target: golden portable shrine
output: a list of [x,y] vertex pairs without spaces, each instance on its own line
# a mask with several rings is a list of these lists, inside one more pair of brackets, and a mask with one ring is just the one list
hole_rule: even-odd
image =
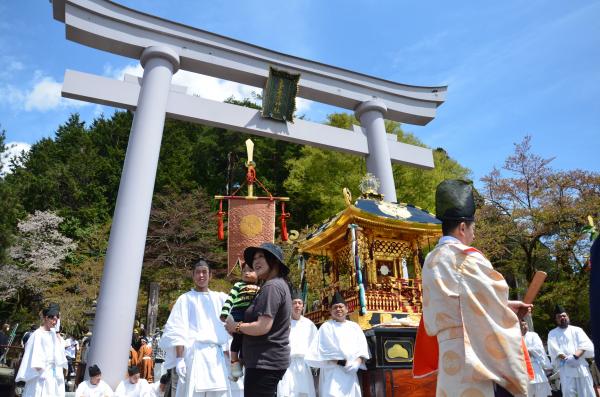
[[422,298],[421,273],[424,251],[436,243],[441,234],[441,222],[430,213],[413,205],[386,202],[376,192],[377,182],[372,178],[366,177],[361,184],[362,196],[353,203],[349,191],[344,189],[346,208],[319,226],[299,242],[299,260],[302,271],[302,286],[307,308],[305,316],[318,325],[329,319],[329,300],[336,290],[340,291],[347,303],[350,320],[357,322],[365,332],[372,357],[367,364],[368,370],[363,374],[362,383],[364,396],[435,396],[436,377],[417,379],[412,378],[412,367],[416,333],[421,316]]

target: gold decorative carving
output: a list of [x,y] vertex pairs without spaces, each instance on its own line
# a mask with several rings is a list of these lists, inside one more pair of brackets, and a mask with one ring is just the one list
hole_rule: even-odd
[[349,189],[344,187],[343,190],[343,194],[345,202],[347,206],[351,206],[352,204],[352,197],[351,193]]
[[240,223],[240,230],[243,235],[247,237],[253,237],[258,235],[262,232],[263,228],[263,223],[261,219],[257,216],[253,214],[251,214],[243,217]]
[[405,358],[403,359],[409,358],[409,354],[408,350],[404,348],[401,344],[397,343],[391,347],[387,349],[386,355],[390,358],[394,359],[395,358]]
[[412,340],[408,338],[390,338],[384,342],[385,355],[388,362],[412,362],[413,358],[411,354],[414,348]]
[[404,207],[398,206],[400,205],[395,205],[385,201],[380,201],[378,205],[379,210],[386,214],[402,220],[407,219],[411,217],[411,213]]

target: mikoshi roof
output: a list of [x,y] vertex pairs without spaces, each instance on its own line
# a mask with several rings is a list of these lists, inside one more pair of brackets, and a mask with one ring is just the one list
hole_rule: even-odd
[[355,203],[347,206],[347,208],[330,218],[309,233],[299,245],[299,251],[309,253],[320,254],[336,240],[345,237],[348,224],[355,223],[363,227],[376,230],[382,234],[392,237],[404,234],[416,235],[424,237],[432,237],[439,236],[441,229],[441,221],[429,212],[414,205],[402,203],[392,203],[374,198],[359,198]]

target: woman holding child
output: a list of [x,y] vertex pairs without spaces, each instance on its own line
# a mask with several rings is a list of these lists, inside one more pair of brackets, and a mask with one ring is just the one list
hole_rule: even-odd
[[245,367],[244,386],[245,395],[258,397],[263,396],[276,397],[277,386],[290,364],[290,353],[289,340],[291,309],[291,291],[287,276],[290,270],[283,262],[283,252],[278,246],[272,243],[264,243],[257,247],[248,247],[244,252],[245,262],[255,271],[257,279],[262,282],[260,290],[252,303],[245,312],[243,321],[234,321],[231,317],[226,321],[226,329],[233,334],[238,333],[243,335],[242,352],[242,359]]

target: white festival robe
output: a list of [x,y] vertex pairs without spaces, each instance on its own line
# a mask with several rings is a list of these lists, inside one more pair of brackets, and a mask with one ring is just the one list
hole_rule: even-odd
[[[595,393],[593,389],[593,384],[588,364],[585,358],[594,358],[594,347],[590,339],[581,328],[570,325],[566,328],[557,327],[550,331],[548,337],[548,351],[554,367],[559,370],[561,385],[561,389],[563,397],[594,397]],[[561,353],[567,356],[571,356],[579,349],[584,350],[584,355],[577,360],[577,366],[572,367],[565,363],[557,357]]]
[[315,397],[315,391],[313,378],[311,369],[305,361],[305,356],[311,345],[316,338],[318,333],[317,329],[313,322],[302,315],[299,320],[291,319],[291,327],[289,336],[291,361],[290,366],[285,373],[278,385],[277,392],[277,397]]
[[141,378],[134,384],[131,383],[128,378],[119,383],[115,390],[114,397],[153,397],[151,387],[146,379]]
[[526,395],[529,381],[522,342],[522,337],[517,316],[508,306],[508,286],[502,275],[494,270],[490,262],[476,249],[462,244],[459,240],[450,236],[444,236],[426,258],[422,272],[423,304],[423,319],[427,335],[437,336],[439,351],[436,397],[452,397],[464,395],[494,397],[494,383],[498,383],[515,396]]
[[545,371],[546,368],[551,368],[551,364],[546,353],[544,346],[538,334],[532,331],[528,331],[524,336],[525,343],[530,356],[532,365],[534,372],[534,379],[529,381],[528,390],[528,397],[540,397],[551,396],[552,392]]
[[77,388],[75,393],[75,397],[113,397],[113,392],[109,385],[101,379],[97,385],[92,385],[89,380],[87,380],[79,384]]
[[164,365],[166,369],[174,368],[176,364],[175,346],[184,346],[184,357],[186,365],[186,375],[184,379],[178,378],[176,397],[223,396],[230,394],[239,394],[239,384],[234,384],[228,380],[228,361],[225,357],[224,350],[228,350],[230,337],[219,317],[223,305],[228,296],[220,292],[200,292],[192,290],[179,297],[174,305],[164,329],[159,345],[166,353]]
[[[366,360],[370,358],[366,337],[358,324],[348,320],[340,322],[330,319],[321,326],[314,342],[305,357],[306,364],[320,369],[319,390],[319,396],[338,397],[358,397],[362,396],[358,377],[356,372],[346,372],[343,366],[336,364],[337,360],[353,361],[360,357]],[[367,369],[363,362],[360,369]]]
[[[152,397],[162,397],[164,394],[164,392],[161,392],[160,387],[160,381],[158,381],[151,384],[150,385],[151,392],[150,395]],[[166,387],[165,385],[165,389],[166,391]]]
[[[41,327],[33,332],[27,341],[19,370],[16,379],[17,382],[22,381],[26,382],[23,392],[22,397],[61,397],[65,395],[65,389],[63,372],[68,366],[64,348],[64,342],[60,336],[53,330],[47,331]],[[45,372],[45,379],[40,381],[40,373]],[[35,369],[40,367],[42,371]]]

